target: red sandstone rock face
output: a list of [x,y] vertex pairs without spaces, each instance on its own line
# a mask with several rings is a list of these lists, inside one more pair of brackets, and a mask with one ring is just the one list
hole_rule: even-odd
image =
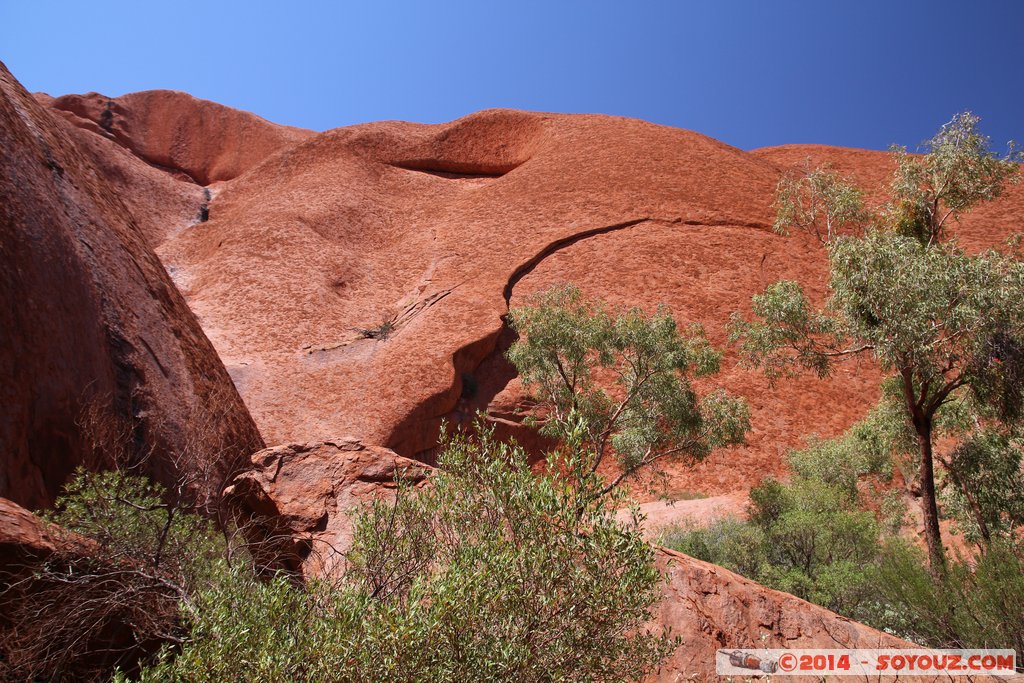
[[117,98],[109,98],[97,93],[82,95],[67,95],[54,99],[43,96],[42,100],[54,108],[72,114],[77,126],[116,141],[147,162],[170,171],[180,173],[202,185],[231,179],[243,173],[274,153],[312,135],[311,131],[272,124],[257,116],[175,91],[156,90],[128,94]]
[[26,566],[50,556],[55,550],[60,540],[53,533],[51,528],[30,512],[10,500],[0,498],[0,575],[8,575],[21,572]]
[[354,439],[342,438],[315,443],[295,444],[265,449],[252,456],[252,469],[236,478],[224,494],[254,552],[258,565],[269,570],[297,571],[307,578],[327,574],[338,568],[351,542],[352,516],[359,506],[376,499],[392,497],[399,480],[415,485],[425,483],[430,468],[380,447],[367,446]]
[[[493,110],[444,126],[383,123],[331,131],[285,151],[227,185],[211,206],[211,220],[164,243],[159,254],[184,275],[184,292],[222,356],[266,437],[272,442],[293,441],[312,433],[353,433],[369,443],[383,443],[410,457],[433,447],[441,418],[462,419],[502,387],[478,382],[476,396],[463,396],[463,373],[474,376],[498,343],[508,299],[521,296],[520,280],[566,249],[592,239],[660,234],[656,251],[684,254],[688,244],[722,231],[757,235],[756,240],[778,242],[763,219],[777,173],[773,166],[702,136],[625,119],[553,116]],[[630,290],[608,287],[601,294],[653,305],[664,299],[647,288],[650,279],[640,272]],[[387,318],[396,328],[387,340],[364,339],[356,328],[371,329]],[[594,268],[585,263],[560,279],[580,280]],[[625,283],[626,272],[618,268],[612,275]]]
[[[218,479],[227,476],[245,456],[262,445],[260,436],[211,345],[146,240],[129,208],[94,165],[95,154],[85,149],[0,65],[0,143],[4,151],[0,181],[0,330],[0,463],[0,494],[30,508],[49,504],[75,465],[102,466],[116,457],[146,458],[150,473],[167,483],[182,471],[203,476],[195,488],[206,493],[220,492]],[[133,180],[125,186],[144,187],[144,181]]]
[[[353,433],[359,438],[262,450],[226,494],[241,512],[253,540],[276,540],[263,548],[273,565],[314,575],[331,569],[318,547],[344,549],[351,535],[346,511],[375,496],[388,495],[397,471],[422,482],[429,469],[370,442],[429,460],[441,419],[465,422],[477,408],[486,408],[504,431],[541,447],[518,423],[523,392],[501,352],[513,341],[500,316],[533,292],[567,280],[616,305],[672,306],[681,322],[701,322],[720,344],[729,312],[749,309],[749,297],[777,278],[799,279],[818,301],[825,296],[826,259],[818,245],[800,237],[782,238],[770,232],[772,192],[780,174],[805,162],[828,162],[878,192],[892,168],[885,153],[795,145],[744,153],[700,135],[621,118],[485,111],[439,127],[389,121],[314,134],[282,127],[177,93],[141,93],[111,100],[94,95],[46,99],[93,168],[124,196],[125,208],[171,272],[213,342],[265,435],[273,442],[301,442],[318,433]],[[656,620],[685,638],[657,680],[710,679],[716,648],[737,646],[868,647],[902,642],[703,562],[662,550],[657,559],[668,580]],[[714,380],[751,401],[754,429],[748,445],[717,453],[696,467],[672,472],[673,489],[718,494],[721,509],[739,510],[746,490],[766,474],[782,474],[784,453],[810,434],[835,435],[859,418],[877,398],[878,370],[869,363],[845,368],[827,383],[810,378],[772,388],[728,353],[721,378]],[[1024,206],[1021,188],[967,218],[957,231],[968,248],[980,248],[1001,242]],[[219,182],[206,223],[196,220],[206,196],[190,182]],[[709,504],[695,500],[690,517],[706,518]],[[371,334],[385,320],[393,328],[388,336]]]
[[[681,646],[663,662],[661,671],[649,680],[667,682],[720,680],[715,674],[715,652],[723,648],[805,648],[810,649],[914,647],[910,643],[845,618],[788,594],[767,588],[722,568],[664,548],[658,548],[656,555],[657,565],[666,577],[663,599],[655,610],[655,624],[672,629],[672,633],[681,638]],[[772,680],[787,680],[786,676],[772,676]]]
[[107,136],[95,133],[79,125],[82,120],[63,110],[51,109],[55,119],[87,158],[92,168],[124,204],[131,218],[142,232],[148,246],[153,249],[163,243],[168,235],[204,220],[204,206],[208,212],[208,190],[185,178],[176,176],[147,163]]
[[[771,232],[773,190],[781,173],[811,153],[879,183],[891,160],[886,154],[822,148],[785,148],[746,153],[691,132],[613,117],[550,115],[498,110],[435,126],[386,122],[329,131],[286,149],[226,185],[211,204],[211,221],[181,231],[159,247],[269,442],[290,442],[325,433],[347,433],[429,462],[441,419],[465,423],[476,409],[487,408],[510,434],[526,435],[514,425],[523,393],[501,354],[510,341],[500,316],[532,293],[566,280],[616,305],[672,306],[681,322],[702,322],[715,342],[723,345],[729,312],[749,310],[750,296],[780,277],[800,280],[818,301],[825,297],[826,257],[818,244],[798,236],[783,238]],[[871,363],[846,365],[828,382],[810,378],[770,388],[760,374],[743,370],[730,352],[718,383],[750,400],[754,427],[747,446],[719,452],[697,467],[673,471],[673,486],[711,494],[743,492],[766,474],[782,474],[784,453],[809,435],[834,436],[860,417],[877,398],[878,372]],[[998,243],[1005,226],[971,218],[960,228],[968,243]],[[1024,196],[1019,189],[990,209],[1008,216],[1021,207]],[[385,340],[366,333],[387,321],[394,329]]]

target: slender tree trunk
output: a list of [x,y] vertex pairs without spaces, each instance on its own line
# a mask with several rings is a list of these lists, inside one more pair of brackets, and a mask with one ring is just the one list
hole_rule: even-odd
[[929,560],[929,565],[932,575],[938,579],[945,571],[945,559],[940,530],[934,478],[932,441],[932,429],[931,418],[919,417],[913,421],[918,438],[920,454],[921,509],[923,514],[924,532]]

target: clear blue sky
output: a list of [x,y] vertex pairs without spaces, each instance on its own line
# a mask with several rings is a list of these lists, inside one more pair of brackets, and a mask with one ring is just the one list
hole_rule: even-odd
[[506,107],[546,111],[618,114],[693,129],[745,149],[784,143],[820,143],[882,149],[894,142],[914,147],[958,111],[969,109],[983,117],[982,127],[1000,147],[1011,137],[1024,140],[1024,3],[1019,0],[706,0],[702,2],[494,1],[243,2],[212,0],[205,2],[0,0],[0,57],[28,89],[58,94],[95,90],[109,95],[154,88],[176,89],[256,113],[270,120],[319,130],[373,120],[447,121],[483,108]]

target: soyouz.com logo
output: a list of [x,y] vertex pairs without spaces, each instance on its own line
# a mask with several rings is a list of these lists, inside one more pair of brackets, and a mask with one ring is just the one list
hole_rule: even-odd
[[1016,673],[1016,652],[1010,649],[946,650],[912,649],[719,649],[716,655],[716,670],[719,675],[748,677],[769,675],[846,676],[905,676],[916,675],[955,676],[982,675],[1009,676]]

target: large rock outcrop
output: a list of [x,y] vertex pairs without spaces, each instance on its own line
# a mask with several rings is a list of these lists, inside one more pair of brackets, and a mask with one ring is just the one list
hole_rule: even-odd
[[[501,353],[511,340],[501,316],[531,293],[568,280],[615,305],[671,306],[681,322],[703,322],[713,341],[723,345],[729,312],[749,309],[751,295],[779,277],[800,280],[815,299],[824,298],[827,260],[818,243],[800,236],[785,238],[771,232],[773,190],[781,174],[810,155],[859,172],[867,182],[879,183],[891,158],[885,154],[802,148],[743,152],[695,133],[614,117],[552,115],[500,110],[477,113],[450,124],[375,123],[325,132],[286,149],[224,186],[211,204],[210,221],[177,234],[158,249],[171,267],[269,442],[306,440],[309,434],[347,433],[430,463],[440,420],[465,421],[480,407],[507,421],[517,421],[523,392]],[[720,451],[696,468],[673,471],[673,487],[712,494],[743,491],[766,474],[783,474],[785,452],[811,434],[834,436],[860,417],[877,398],[878,370],[870,363],[847,366],[827,382],[811,377],[770,388],[763,376],[740,367],[731,353],[717,382],[747,398],[752,405],[754,430],[746,446]],[[1007,227],[971,217],[957,228],[965,245],[998,243]],[[1007,212],[1021,207],[1024,193],[1017,187],[997,204]]]
[[262,450],[251,457],[252,468],[235,479],[223,494],[252,550],[258,567],[269,572],[280,570],[297,573],[307,578],[325,575],[338,569],[352,538],[352,517],[359,507],[378,499],[392,498],[400,481],[416,487],[426,482],[430,469],[421,463],[404,458],[385,448],[365,445],[351,437],[312,443],[284,445]]
[[181,174],[201,185],[235,178],[278,151],[313,135],[312,131],[273,124],[255,115],[176,91],[152,90],[110,98],[98,93],[65,96],[45,101],[56,110],[71,114],[76,125],[113,140],[147,162],[173,173]]
[[[96,94],[37,99],[55,115],[48,119],[4,74],[3,137],[16,142],[4,183],[3,228],[33,240],[3,242],[4,257],[29,266],[3,273],[4,323],[23,337],[9,346],[28,363],[7,390],[24,411],[0,431],[0,438],[31,445],[11,455],[17,486],[44,500],[68,464],[84,457],[81,431],[71,423],[74,389],[112,398],[103,410],[131,423],[140,444],[174,441],[158,425],[191,428],[186,415],[202,406],[226,406],[218,443],[240,443],[255,433],[236,397],[214,398],[231,385],[151,250],[155,250],[199,320],[268,441],[292,444],[258,452],[226,493],[265,566],[311,576],[331,571],[351,537],[350,511],[367,500],[391,494],[396,475],[418,485],[427,478],[441,420],[463,423],[484,408],[505,433],[519,435],[536,449],[544,445],[518,425],[524,405],[522,388],[502,353],[514,339],[502,316],[532,293],[566,280],[615,305],[672,306],[681,322],[703,322],[714,342],[723,343],[729,312],[749,309],[750,296],[778,278],[798,279],[817,301],[825,297],[826,255],[814,241],[772,233],[772,195],[780,175],[804,164],[826,162],[863,182],[878,200],[893,161],[886,153],[812,146],[790,146],[743,152],[698,134],[615,117],[484,111],[448,124],[374,123],[315,134],[281,126],[179,93],[147,92],[110,99]],[[659,679],[711,678],[716,648],[751,646],[839,647],[901,645],[895,639],[692,558],[660,550],[657,559],[668,580],[655,620],[684,637]],[[878,371],[870,362],[845,368],[827,382],[809,377],[773,388],[729,354],[717,383],[751,401],[754,429],[747,445],[718,452],[697,466],[669,472],[672,489],[718,495],[722,509],[738,507],[747,489],[767,474],[783,474],[785,452],[810,434],[835,435],[859,418],[877,398]],[[1001,242],[1024,206],[1024,189],[1016,188],[956,226],[960,242],[973,250]],[[306,444],[316,434],[352,434],[356,437]],[[36,379],[44,390],[42,403],[26,398]],[[176,321],[174,341],[161,336],[169,321]],[[65,461],[38,453],[75,453]]]
[[812,649],[913,647],[910,643],[848,619],[791,595],[770,589],[722,568],[664,548],[657,548],[655,561],[665,577],[662,599],[655,610],[655,624],[668,628],[681,639],[680,646],[663,662],[661,672],[653,680],[669,682],[689,680],[715,680],[715,652],[724,648],[789,648]]
[[67,131],[0,64],[0,143],[4,150],[0,175],[0,314],[0,495],[32,509],[50,503],[74,466],[107,467],[116,459],[143,461],[148,472],[169,485],[186,476],[197,494],[214,494],[248,454],[262,446],[261,437],[215,351],[144,236],[130,210]]

